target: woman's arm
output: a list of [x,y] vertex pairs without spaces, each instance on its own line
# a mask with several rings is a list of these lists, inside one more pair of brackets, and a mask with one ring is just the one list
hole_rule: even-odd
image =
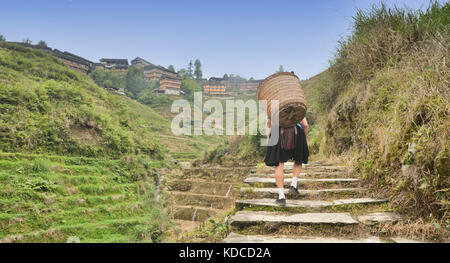
[[266,128],[266,132],[267,138],[268,140],[270,136],[271,124],[271,120],[269,119],[267,119]]
[[306,117],[305,117],[302,122],[303,124],[302,126],[304,130],[306,137],[308,134],[308,127],[309,129],[308,123],[306,119]]

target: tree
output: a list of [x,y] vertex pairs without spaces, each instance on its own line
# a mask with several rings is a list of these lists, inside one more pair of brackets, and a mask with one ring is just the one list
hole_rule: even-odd
[[250,81],[254,81],[255,80],[252,76],[249,80]]
[[183,79],[187,77],[187,73],[186,69],[182,68],[184,69],[180,69],[177,73],[178,77],[184,78]]
[[23,40],[22,43],[27,44],[32,44],[32,41],[28,38],[27,38]]
[[192,60],[191,60],[188,65],[187,70],[187,74],[190,75],[188,76],[192,78],[193,76],[193,65]]
[[145,76],[143,70],[137,67],[131,66],[133,67],[130,67],[127,73],[125,78],[126,84],[126,89],[132,93],[135,98],[139,95],[140,92],[146,88],[147,84],[145,80]]
[[37,47],[42,48],[47,48],[48,47],[46,42],[42,40],[38,42]]
[[187,79],[183,79],[181,85],[181,90],[185,92],[186,96],[188,96],[189,99],[193,99],[193,96],[194,92],[201,91],[201,87],[198,85],[196,81],[191,78],[185,78]]
[[284,68],[283,65],[280,65],[278,72],[284,72]]
[[102,68],[97,68],[92,72],[90,73],[90,77],[93,79],[96,84],[102,87],[116,89],[125,88],[126,84],[126,82],[125,77],[111,70],[106,70]]
[[2,35],[0,35],[0,42],[5,41],[6,41],[6,38]]
[[169,70],[175,73],[176,72],[174,66],[173,65],[169,65],[168,70]]
[[194,75],[197,80],[201,79],[202,77],[201,63],[199,59],[196,59],[194,64],[195,68]]
[[228,74],[224,74],[223,76],[223,80],[224,78],[225,80],[229,78]]

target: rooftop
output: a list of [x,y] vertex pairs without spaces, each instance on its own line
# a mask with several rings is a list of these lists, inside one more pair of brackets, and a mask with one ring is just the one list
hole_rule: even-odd
[[142,58],[138,57],[137,57],[131,61],[131,65],[132,63],[133,65],[139,62],[144,62],[142,63],[150,65],[153,64],[149,62]]
[[115,64],[129,65],[128,63],[128,59],[113,59],[107,58],[103,58],[99,60],[101,61],[100,62]]
[[54,55],[60,58],[62,58],[68,60],[69,60],[90,66],[94,63],[82,57],[81,57],[65,51],[63,52],[59,50],[55,49],[52,51],[53,55]]
[[160,69],[161,70],[169,73],[176,74],[176,73],[168,69],[158,65],[153,65],[155,64],[150,63],[150,65],[144,67],[144,71],[145,70]]

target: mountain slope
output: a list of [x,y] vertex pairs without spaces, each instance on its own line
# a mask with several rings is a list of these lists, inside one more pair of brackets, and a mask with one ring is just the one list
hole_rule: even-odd
[[65,242],[69,239],[84,242],[161,242],[169,220],[164,210],[165,200],[160,184],[161,179],[160,168],[167,167],[164,148],[157,138],[159,133],[167,133],[171,127],[167,121],[151,109],[124,96],[113,94],[98,87],[87,77],[69,69],[61,61],[42,52],[6,42],[0,42],[0,242]]
[[60,61],[40,51],[27,48],[17,45],[4,42],[0,44],[0,132],[2,136],[0,143],[0,150],[7,152],[14,152],[21,151],[39,153],[50,153],[89,156],[103,156],[116,157],[126,154],[147,154],[156,156],[161,154],[161,147],[153,133],[169,128],[166,121],[151,109],[125,97],[110,93],[98,87],[87,77],[69,69]]

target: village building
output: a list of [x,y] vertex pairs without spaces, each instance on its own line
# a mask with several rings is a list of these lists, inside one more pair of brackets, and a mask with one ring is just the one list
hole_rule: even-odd
[[153,64],[146,66],[143,68],[145,77],[147,81],[159,81],[162,79],[166,78],[170,78],[179,79],[177,75],[177,73],[171,71],[161,66],[157,66]]
[[204,85],[203,90],[204,95],[215,96],[225,96],[227,95],[226,90],[227,90],[226,86],[222,85]]
[[221,78],[211,77],[208,81],[209,84],[214,85],[222,85],[227,81],[223,78]]
[[84,74],[88,74],[92,68],[94,63],[90,61],[76,55],[72,54],[68,52],[63,52],[56,49],[55,49],[51,51],[51,54],[60,59],[64,62],[65,65],[74,70],[80,72]]
[[178,77],[176,73],[169,70],[161,66],[157,66],[153,64],[143,67],[146,81],[159,81],[160,85],[159,89],[155,90],[156,93],[161,94],[167,94],[178,95],[182,94],[181,87],[181,78]]
[[105,68],[105,66],[101,63],[93,63],[92,67],[93,67],[94,70],[98,68],[106,69]]
[[155,90],[154,92],[158,94],[180,95],[185,93],[181,91],[181,79],[177,78],[164,78],[160,80],[160,88]]
[[256,80],[254,81],[250,81],[243,83],[240,84],[240,92],[243,93],[256,93],[259,86],[262,81],[260,80]]
[[153,64],[139,57],[136,57],[135,59],[131,61],[131,65],[136,67],[143,68],[143,67],[152,65]]
[[125,72],[128,70],[129,64],[127,59],[114,59],[102,58],[101,60],[100,58],[100,63],[103,64],[104,68],[107,69],[113,69],[119,72]]
[[160,88],[153,91],[158,94],[163,94],[180,95],[184,93],[181,90],[181,80],[176,73],[164,67],[153,64],[140,57],[137,57],[131,61],[131,65],[143,69],[144,76],[146,81],[149,82],[154,81],[160,83]]
[[227,95],[229,95],[236,94],[240,89],[240,84],[247,82],[247,80],[246,79],[239,76],[237,76],[231,75],[230,77],[224,78],[211,77],[208,82],[208,85],[219,86],[224,86],[226,87]]

